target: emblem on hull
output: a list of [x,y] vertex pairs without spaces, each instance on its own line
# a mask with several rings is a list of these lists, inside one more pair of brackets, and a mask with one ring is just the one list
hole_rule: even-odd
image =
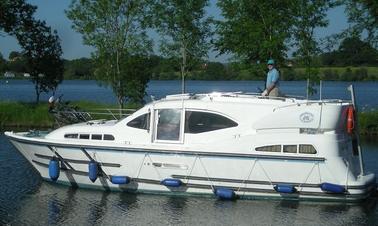
[[309,123],[313,121],[314,117],[315,116],[311,113],[309,112],[305,112],[301,114],[300,117],[299,116],[301,122],[305,123]]

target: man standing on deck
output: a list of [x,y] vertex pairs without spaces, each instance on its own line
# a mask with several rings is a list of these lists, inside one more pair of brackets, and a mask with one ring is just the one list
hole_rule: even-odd
[[261,95],[263,96],[267,96],[278,97],[280,92],[279,91],[279,73],[277,69],[275,67],[275,63],[273,59],[269,59],[267,63],[268,64],[268,68],[269,70],[267,74],[266,85],[266,89],[263,91]]

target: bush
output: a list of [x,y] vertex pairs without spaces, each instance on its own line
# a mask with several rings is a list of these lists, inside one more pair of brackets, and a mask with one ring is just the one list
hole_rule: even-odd
[[339,80],[339,75],[337,70],[329,69],[325,69],[323,72],[322,80],[335,81]]

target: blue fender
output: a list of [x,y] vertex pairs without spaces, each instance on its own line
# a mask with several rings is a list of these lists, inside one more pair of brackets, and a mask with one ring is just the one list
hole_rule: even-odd
[[54,157],[54,158],[51,159],[49,163],[49,175],[52,181],[56,181],[59,178],[60,172],[59,160]]
[[88,173],[89,179],[93,182],[95,182],[98,176],[99,167],[97,162],[93,161],[90,161],[88,164]]
[[160,182],[161,184],[166,186],[169,187],[180,187],[182,185],[182,181],[178,179],[168,178],[165,179]]
[[130,181],[130,177],[126,176],[112,176],[110,177],[111,183],[116,184],[128,184]]
[[320,185],[320,187],[322,191],[331,193],[340,194],[345,193],[346,190],[344,186],[336,184],[328,183],[325,182]]
[[285,184],[276,184],[274,187],[275,190],[280,193],[295,193],[297,191],[295,187],[293,185]]
[[230,189],[224,188],[215,188],[214,191],[215,194],[218,198],[228,200],[232,200],[236,199],[236,195],[234,191]]

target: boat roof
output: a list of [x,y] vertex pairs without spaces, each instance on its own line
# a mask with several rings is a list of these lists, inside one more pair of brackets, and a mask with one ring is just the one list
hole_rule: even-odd
[[292,104],[296,105],[301,104],[317,104],[326,103],[345,104],[349,104],[352,102],[348,100],[334,99],[330,99],[312,100],[297,96],[284,96],[280,97],[262,96],[257,93],[230,92],[211,92],[213,93],[196,94],[188,93],[182,94],[168,95],[164,98],[153,102],[154,104],[167,102],[182,101],[197,100],[207,102],[218,102],[241,103],[248,103],[252,104],[254,103],[278,105],[285,105]]

